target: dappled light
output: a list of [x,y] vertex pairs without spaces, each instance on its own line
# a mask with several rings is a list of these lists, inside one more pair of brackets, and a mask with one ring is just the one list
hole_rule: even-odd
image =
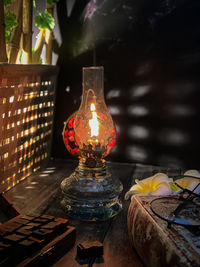
[[46,174],[54,173],[56,171],[54,169],[50,169],[49,171],[48,169],[42,172]]
[[36,189],[36,187],[32,186],[26,186],[25,189],[29,189],[27,190],[32,189]]
[[129,137],[130,137],[137,140],[138,139],[143,139],[148,138],[150,134],[149,129],[144,127],[145,126],[133,125],[135,126],[131,126],[128,130],[128,133]]
[[140,105],[131,105],[133,106],[129,106],[127,109],[128,114],[134,116],[139,116],[137,117],[144,116],[148,115],[149,111],[148,111],[147,107]]
[[47,177],[50,176],[46,173],[42,173],[40,174],[39,175],[39,176],[43,177]]
[[138,145],[128,145],[126,149],[126,152],[129,159],[137,162],[139,161],[140,162],[145,162],[148,156],[147,152],[145,148],[145,147]]
[[133,100],[144,96],[151,90],[151,86],[149,85],[141,85],[134,87],[130,89],[130,95],[133,99]]
[[110,113],[112,116],[115,115],[122,115],[123,112],[121,107],[115,106],[108,106],[108,109]]
[[108,91],[106,98],[109,99],[117,98],[120,97],[121,92],[120,89],[115,89]]

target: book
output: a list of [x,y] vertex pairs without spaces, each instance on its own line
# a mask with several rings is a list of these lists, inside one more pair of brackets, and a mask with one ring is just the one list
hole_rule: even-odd
[[[151,208],[150,202],[159,196],[134,196],[131,201],[128,212],[128,217],[127,219],[129,236],[132,243],[145,265],[149,267],[170,266],[170,267],[174,266],[195,267],[200,266],[200,238],[199,231],[194,232],[190,229],[180,225],[172,224],[170,230],[168,227],[168,223],[155,215]],[[162,209],[162,206],[158,208]]]

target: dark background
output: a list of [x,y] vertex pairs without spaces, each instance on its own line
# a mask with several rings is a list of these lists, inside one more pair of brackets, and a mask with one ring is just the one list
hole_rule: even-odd
[[57,64],[61,69],[58,77],[56,103],[52,156],[58,158],[72,158],[65,147],[62,138],[62,131],[67,118],[79,108],[82,90],[82,67],[95,64],[104,66],[105,85],[105,96],[106,102],[117,128],[117,144],[107,159],[112,161],[133,162],[189,168],[199,168],[200,132],[199,122],[200,116],[200,75],[200,0],[163,0],[158,1],[140,0],[131,1],[125,0],[94,0],[90,1],[80,0],[74,0],[68,1],[60,0],[57,5],[57,15],[61,38],[60,45],[54,39],[54,51],[58,56]]

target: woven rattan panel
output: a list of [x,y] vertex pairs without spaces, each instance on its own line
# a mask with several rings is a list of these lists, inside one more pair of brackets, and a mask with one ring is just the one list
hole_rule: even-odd
[[56,82],[56,77],[57,69],[52,66],[34,66],[28,65],[26,66],[8,65],[6,66],[0,66],[0,192],[6,191],[25,178],[33,172],[37,171],[45,162],[49,157],[51,142],[51,136],[53,123],[54,107],[54,97]]

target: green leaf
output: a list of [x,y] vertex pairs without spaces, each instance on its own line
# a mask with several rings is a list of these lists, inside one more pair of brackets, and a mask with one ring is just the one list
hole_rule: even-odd
[[[40,58],[38,64],[43,64],[43,61],[41,57]],[[32,50],[32,58],[33,58],[35,51],[33,47]]]
[[46,0],[47,4],[51,5],[55,5],[58,1],[59,3],[59,0]]
[[51,30],[49,31],[53,31],[53,30],[55,26],[55,21],[51,14],[45,10],[46,11],[41,12],[40,11],[36,17],[35,15],[35,25],[40,29],[46,29],[44,28]]
[[33,8],[37,9],[36,8],[36,2],[37,1],[33,0]]
[[39,64],[43,64],[43,61],[41,57],[40,57],[38,65]]
[[15,0],[4,0],[4,6],[6,7],[12,4]]
[[7,11],[5,13],[5,27],[6,25],[5,30],[6,30],[5,34],[6,38],[6,43],[9,43],[11,36],[11,34],[14,28],[18,26],[18,22],[17,21],[16,16],[13,12]]
[[170,186],[173,191],[173,192],[181,190],[180,189],[176,184],[172,183],[170,183]]

